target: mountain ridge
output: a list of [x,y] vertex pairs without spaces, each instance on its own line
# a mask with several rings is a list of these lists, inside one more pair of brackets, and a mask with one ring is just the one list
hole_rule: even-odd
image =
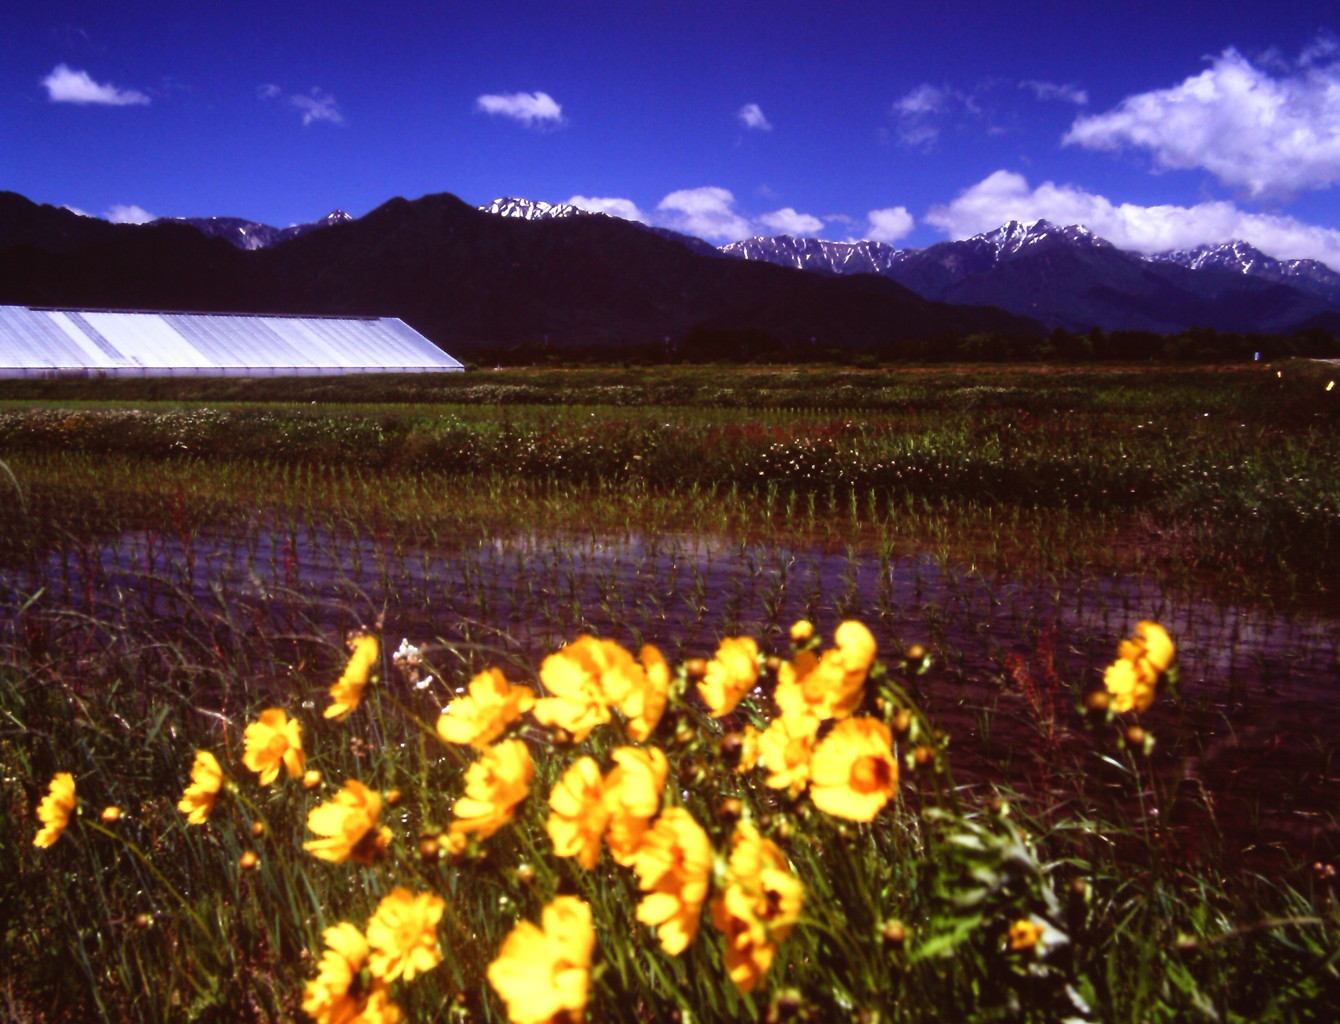
[[0,302],[28,305],[399,316],[452,354],[515,349],[673,352],[686,344],[717,356],[737,350],[893,350],[914,340],[955,338],[975,333],[1039,336],[1041,325],[1008,312],[928,301],[891,280],[827,277],[706,255],[639,225],[608,216],[571,216],[530,219],[492,215],[444,192],[414,199],[394,197],[360,218],[301,233],[270,246],[244,251],[222,234],[207,237],[195,227],[173,221],[141,225],[75,224],[76,215],[10,194],[0,196]]

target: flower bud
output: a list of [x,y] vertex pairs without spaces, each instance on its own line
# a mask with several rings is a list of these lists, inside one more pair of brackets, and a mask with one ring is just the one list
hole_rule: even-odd
[[121,818],[122,812],[118,806],[114,805],[109,805],[103,809],[100,816],[102,821],[107,824],[113,824]]
[[264,835],[266,828],[264,823],[258,820],[252,824],[250,830],[253,837],[258,838]]
[[243,853],[239,859],[238,866],[243,870],[250,870],[255,868],[259,864],[259,859],[256,853],[248,850]]
[[1089,693],[1085,699],[1085,705],[1091,711],[1099,713],[1106,712],[1110,706],[1111,700],[1110,694],[1105,690],[1096,690]]
[[797,644],[804,644],[814,637],[815,627],[809,620],[802,619],[793,624],[790,628],[790,637],[793,642]]
[[887,945],[895,947],[903,947],[907,937],[907,928],[901,921],[891,920],[885,924],[881,932],[882,939]]
[[731,823],[738,820],[743,815],[743,803],[740,799],[732,797],[723,799],[718,805],[716,812],[718,819],[724,823]]
[[323,776],[322,772],[317,769],[309,769],[303,774],[302,783],[305,789],[311,790],[316,788],[322,782]]

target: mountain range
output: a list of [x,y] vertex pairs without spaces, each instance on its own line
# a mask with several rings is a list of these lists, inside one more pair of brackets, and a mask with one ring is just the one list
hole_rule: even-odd
[[474,356],[518,348],[606,351],[693,349],[718,356],[754,350],[894,350],[909,343],[943,342],[973,334],[1039,335],[1038,322],[1005,311],[926,300],[891,279],[799,273],[766,263],[721,258],[635,223],[603,215],[499,216],[471,206],[448,194],[392,199],[357,220],[334,215],[280,241],[251,223],[175,221],[119,226],[0,192],[0,303],[104,308],[398,316],[452,354]]
[[1042,220],[1026,223],[1011,221],[995,231],[918,250],[900,250],[878,242],[831,242],[786,236],[748,239],[721,247],[726,255],[832,274],[872,273],[900,282],[924,297],[951,302],[993,305],[1069,330],[1144,330],[1167,334],[1198,326],[1240,332],[1288,333],[1340,311],[1340,275],[1317,260],[1277,260],[1240,241],[1147,255],[1124,251],[1080,225],[1059,226]]
[[890,349],[909,342],[985,333],[1038,335],[1048,328],[1173,333],[1197,326],[1239,332],[1290,333],[1312,327],[1340,329],[1340,275],[1316,260],[1275,260],[1241,241],[1149,255],[1123,251],[1082,226],[1011,222],[992,232],[914,251],[871,241],[837,242],[787,236],[748,239],[717,248],[698,238],[576,208],[505,197],[476,209],[447,194],[391,200],[359,219],[337,210],[319,221],[281,229],[237,218],[165,219],[141,226],[116,225],[0,192],[0,301],[30,304],[388,315],[398,315],[448,350],[469,354],[522,345],[561,348],[675,347],[692,338],[705,345]]
[[[1196,327],[1245,332],[1284,333],[1340,319],[1340,274],[1315,259],[1275,260],[1242,240],[1146,255],[1122,250],[1080,225],[1061,226],[1041,220],[1025,223],[1011,221],[995,231],[922,249],[900,249],[875,241],[838,242],[788,236],[756,237],[714,248],[701,239],[660,228],[636,225],[706,255],[764,262],[832,275],[875,274],[898,282],[924,298],[962,305],[989,305],[1035,319],[1047,326],[1082,332],[1092,328],[1170,333]],[[351,219],[338,210],[321,221],[280,230],[226,218],[184,221],[211,235],[222,235],[243,249],[272,245],[316,228]],[[575,206],[503,197],[478,209],[494,215],[534,221],[596,215]]]

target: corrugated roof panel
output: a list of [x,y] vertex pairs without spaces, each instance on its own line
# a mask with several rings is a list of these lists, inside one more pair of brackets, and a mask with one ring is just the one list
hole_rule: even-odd
[[24,307],[0,307],[0,367],[17,368],[29,365],[52,367],[89,365],[107,365],[105,357],[100,361],[96,350],[70,324],[68,333],[61,325],[63,318],[31,316]]
[[81,315],[90,327],[98,332],[136,366],[160,368],[185,367],[208,367],[210,362],[160,314],[146,313],[86,312]]
[[0,374],[9,376],[50,373],[141,374],[258,374],[460,370],[462,365],[397,318],[353,318],[67,310],[0,305]]

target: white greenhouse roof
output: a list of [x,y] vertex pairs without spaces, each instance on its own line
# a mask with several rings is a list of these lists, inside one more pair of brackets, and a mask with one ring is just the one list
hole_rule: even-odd
[[0,305],[0,377],[91,376],[262,376],[334,374],[368,372],[462,371],[463,365],[399,319],[346,317],[106,311]]

